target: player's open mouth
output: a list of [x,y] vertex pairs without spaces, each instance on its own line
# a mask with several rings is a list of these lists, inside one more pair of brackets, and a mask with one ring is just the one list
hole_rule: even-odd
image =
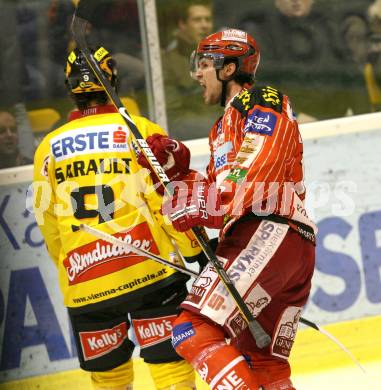
[[202,96],[205,97],[206,91],[206,85],[202,83],[199,83],[199,84],[202,89]]

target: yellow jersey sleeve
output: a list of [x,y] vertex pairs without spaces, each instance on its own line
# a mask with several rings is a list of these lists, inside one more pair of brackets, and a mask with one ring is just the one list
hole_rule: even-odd
[[54,211],[55,199],[55,194],[51,185],[50,171],[49,167],[51,158],[47,139],[44,139],[40,144],[35,153],[34,160],[33,189],[34,203],[33,201],[35,217],[38,225],[44,238],[47,249],[50,256],[56,265],[58,265],[61,248],[61,239],[56,216]]

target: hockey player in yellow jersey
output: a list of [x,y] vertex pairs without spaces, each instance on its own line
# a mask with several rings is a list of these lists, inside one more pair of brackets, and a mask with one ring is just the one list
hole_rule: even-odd
[[[194,373],[190,365],[180,358],[171,346],[172,321],[177,317],[177,307],[187,294],[186,286],[187,276],[171,268],[130,252],[123,247],[106,243],[78,229],[79,224],[84,223],[122,239],[126,242],[159,255],[170,261],[181,261],[174,246],[179,249],[187,261],[204,261],[203,254],[191,232],[178,233],[169,225],[164,224],[160,211],[162,200],[152,185],[149,173],[137,163],[137,150],[132,136],[123,119],[109,101],[104,89],[92,73],[80,51],[76,49],[69,55],[66,67],[66,85],[78,109],[72,112],[68,123],[47,135],[36,150],[34,165],[34,201],[35,215],[50,255],[57,266],[60,286],[73,328],[81,368],[90,372],[94,389],[132,390],[133,372],[131,357],[135,344],[128,338],[129,316],[141,349],[140,355],[148,364],[156,389],[194,389]],[[116,64],[105,48],[93,49],[93,56],[112,85],[116,86]],[[144,138],[154,134],[167,134],[159,126],[142,117],[132,117]],[[189,161],[189,156],[183,155],[183,147],[168,149],[175,160]]]

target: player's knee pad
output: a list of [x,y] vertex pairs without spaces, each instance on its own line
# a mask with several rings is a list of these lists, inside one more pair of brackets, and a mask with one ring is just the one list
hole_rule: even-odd
[[91,379],[94,389],[99,389],[106,390],[104,389],[121,390],[128,390],[132,389],[132,385],[134,377],[133,370],[133,364],[131,359],[129,361],[113,369],[108,371],[98,372],[91,372]]
[[180,361],[167,363],[155,364],[148,364],[152,378],[154,382],[157,389],[164,390],[191,390],[195,389],[195,373],[192,366],[187,362],[182,360]]
[[257,390],[259,387],[253,371],[251,370],[242,354],[234,347],[226,344],[225,339],[225,335],[221,327],[196,314],[185,311],[184,310],[174,324],[172,339],[173,345],[177,352],[187,360],[200,375],[202,379],[208,383],[211,389],[226,388]]

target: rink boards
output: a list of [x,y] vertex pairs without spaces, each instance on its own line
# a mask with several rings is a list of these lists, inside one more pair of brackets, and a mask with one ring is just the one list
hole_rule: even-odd
[[[307,208],[319,227],[316,270],[309,302],[303,316],[320,324],[348,321],[343,324],[328,325],[361,360],[373,360],[381,352],[380,337],[374,330],[380,328],[380,317],[374,317],[381,312],[381,200],[379,195],[381,191],[381,167],[379,153],[381,141],[381,114],[370,114],[361,116],[321,122],[302,126],[302,132],[305,143],[306,180],[308,189]],[[25,167],[0,171],[0,239],[1,253],[0,330],[1,344],[0,382],[9,382],[1,388],[24,388],[34,388],[33,383],[43,384],[48,379],[51,388],[59,389],[59,383],[74,379],[78,384],[86,375],[77,373],[76,354],[66,313],[58,287],[55,267],[49,259],[33,216],[26,208],[26,192],[31,180],[32,167]],[[323,352],[326,344],[315,331],[303,331],[298,337],[293,357],[295,374],[314,368],[324,368],[339,364],[350,364],[342,353],[328,342],[327,347],[332,352]],[[189,142],[193,152],[192,165],[201,169],[205,168],[207,148],[206,139]],[[52,387],[52,381],[57,381],[57,386]]]

